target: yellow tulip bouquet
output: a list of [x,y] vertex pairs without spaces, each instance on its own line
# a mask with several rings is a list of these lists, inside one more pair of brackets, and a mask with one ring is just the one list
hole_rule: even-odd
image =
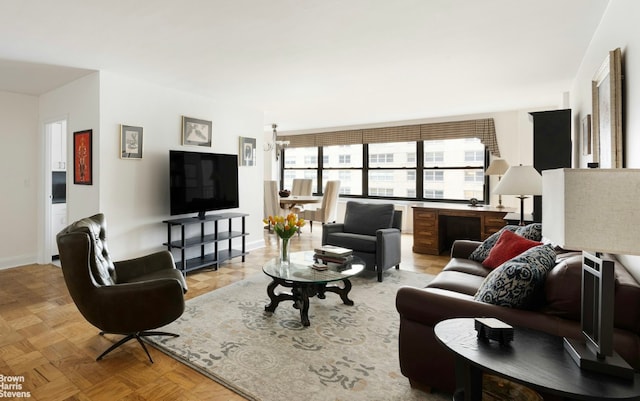
[[290,257],[288,244],[289,240],[306,223],[304,219],[298,219],[298,215],[291,213],[286,216],[270,216],[266,219],[263,220],[265,224],[270,224],[274,229],[278,236],[282,239],[280,259],[280,264],[289,266]]
[[306,224],[305,220],[301,218],[299,219],[295,213],[290,213],[286,216],[270,216],[266,219],[263,220],[264,223],[273,226],[274,230],[280,238],[287,239],[291,238],[302,227]]

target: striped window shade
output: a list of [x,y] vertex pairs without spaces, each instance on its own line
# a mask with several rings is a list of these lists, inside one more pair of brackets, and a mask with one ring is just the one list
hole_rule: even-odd
[[309,134],[278,136],[278,138],[290,142],[289,147],[302,147],[325,146],[371,143],[402,142],[425,140],[441,140],[463,138],[478,138],[489,150],[495,157],[501,157],[496,136],[495,126],[493,118],[482,119],[410,125],[338,131]]

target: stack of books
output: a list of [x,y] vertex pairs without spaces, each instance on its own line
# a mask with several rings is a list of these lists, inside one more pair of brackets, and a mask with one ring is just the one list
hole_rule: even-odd
[[348,268],[349,264],[353,258],[353,250],[345,248],[329,245],[325,245],[314,249],[314,260],[315,262],[313,266],[315,269],[322,270],[326,269],[330,267],[334,267],[338,269],[343,268]]

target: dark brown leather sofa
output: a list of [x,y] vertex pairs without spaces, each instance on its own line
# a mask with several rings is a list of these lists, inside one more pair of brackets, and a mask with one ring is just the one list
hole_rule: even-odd
[[[545,300],[543,305],[534,310],[514,309],[476,301],[472,298],[490,270],[467,258],[480,243],[473,241],[459,241],[454,243],[451,253],[452,258],[440,274],[425,288],[402,287],[397,293],[396,306],[400,315],[399,356],[402,373],[410,380],[412,387],[453,392],[455,388],[454,358],[435,338],[433,328],[441,320],[458,317],[495,317],[512,325],[531,328],[560,336],[581,338],[580,323],[581,281],[581,257],[579,252],[559,253],[556,259],[556,264],[547,276],[544,287]],[[616,351],[637,370],[640,366],[640,286],[627,267],[616,261],[615,266],[616,279],[615,288],[614,346]]]

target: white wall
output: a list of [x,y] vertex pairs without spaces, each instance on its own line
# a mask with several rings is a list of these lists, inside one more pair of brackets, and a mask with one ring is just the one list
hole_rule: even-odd
[[[44,153],[46,146],[44,126],[45,122],[66,117],[67,121],[66,141],[67,147],[67,211],[67,218],[69,222],[99,212],[100,171],[99,120],[99,73],[96,72],[40,96],[39,105],[40,121],[38,131],[39,148],[41,153],[40,164],[38,171],[39,177],[38,208],[38,233],[37,237],[38,247],[38,263],[49,263],[51,255],[45,248],[45,238],[49,232],[49,225],[45,218],[45,206],[50,203],[45,190],[45,174],[49,169],[42,164],[47,159]],[[93,185],[73,185],[73,132],[92,130],[92,172]]]
[[[164,249],[162,243],[166,241],[166,227],[161,221],[169,218],[168,185],[168,149],[205,150],[200,148],[181,146],[181,115],[213,120],[213,146],[208,150],[212,152],[238,154],[240,136],[256,137],[258,150],[263,150],[263,113],[237,106],[220,104],[210,99],[164,88],[105,72],[97,72],[38,97],[0,93],[0,159],[3,187],[8,188],[1,197],[0,212],[7,229],[0,242],[0,268],[32,263],[48,263],[48,256],[43,253],[45,192],[44,187],[44,151],[45,147],[43,122],[62,117],[68,119],[67,145],[68,165],[72,165],[73,131],[93,129],[93,185],[73,185],[72,169],[68,170],[67,202],[69,222],[103,211],[107,217],[110,248],[115,260],[141,255],[153,250]],[[262,199],[263,163],[268,154],[260,151],[257,155],[257,167],[239,167],[240,211],[248,213],[246,229],[249,234],[246,240],[248,249],[263,246]],[[144,126],[143,160],[123,160],[119,158],[120,124]]]
[[[640,69],[640,25],[637,21],[637,17],[640,13],[640,3],[636,0],[616,0],[610,2],[596,33],[585,55],[572,87],[571,99],[574,118],[573,122],[574,132],[574,143],[580,145],[580,122],[587,114],[591,114],[592,107],[591,96],[591,82],[595,73],[610,51],[618,47],[622,49],[623,78],[623,118],[625,167],[632,168],[640,168],[640,99],[640,77],[638,73]],[[591,156],[582,156],[579,147],[576,151],[579,166],[584,167],[592,160]],[[640,266],[640,256],[627,256],[622,258],[624,263]],[[631,224],[639,224],[635,221],[630,221]]]
[[[640,109],[640,78],[637,73],[640,66],[640,26],[637,22],[637,15],[640,15],[640,2],[633,0],[617,0],[610,2],[596,33],[585,55],[572,87],[572,106],[574,117],[574,138],[579,138],[574,142],[579,143],[580,123],[584,116],[592,113],[591,90],[591,82],[596,72],[607,56],[609,51],[619,47],[622,51],[623,78],[623,106],[625,167],[634,168],[640,167]],[[584,167],[592,160],[591,156],[582,156],[579,151],[579,166]]]
[[[161,222],[169,218],[169,149],[179,149],[219,153],[238,154],[240,136],[257,138],[257,166],[239,166],[239,186],[240,206],[236,211],[248,213],[246,230],[251,234],[247,237],[248,248],[254,248],[263,245],[262,203],[263,159],[268,154],[261,152],[263,144],[263,112],[214,102],[210,99],[161,87],[130,78],[102,71],[100,83],[101,134],[100,138],[101,160],[101,177],[100,209],[108,217],[110,250],[116,260],[139,255],[163,248],[162,244],[167,240],[167,227]],[[212,121],[213,143],[211,148],[181,146],[181,119],[183,115]],[[143,160],[120,160],[120,124],[143,126]],[[234,231],[241,228],[234,226]]]
[[0,220],[3,226],[0,236],[0,268],[31,263],[36,260],[37,251],[38,203],[38,177],[41,159],[38,138],[38,97],[0,92],[0,165],[2,188],[0,199]]

